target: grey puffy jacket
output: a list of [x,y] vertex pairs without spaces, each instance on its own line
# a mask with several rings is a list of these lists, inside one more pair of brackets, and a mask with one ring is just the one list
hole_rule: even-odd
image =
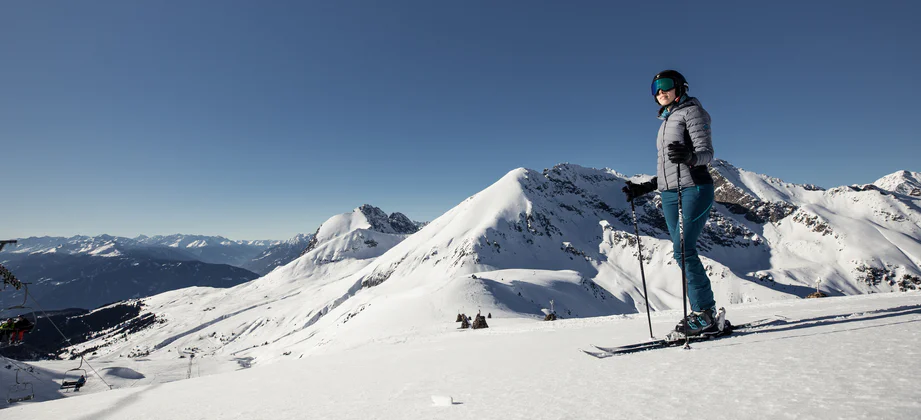
[[690,165],[680,164],[681,177],[680,182],[682,188],[695,185],[713,184],[713,180],[709,173],[709,165],[713,158],[713,149],[711,139],[710,116],[697,99],[691,97],[677,105],[668,113],[660,113],[659,118],[663,120],[657,136],[658,161],[657,166],[657,186],[659,191],[676,190],[678,186],[678,164],[673,163],[668,160],[668,144],[675,142],[682,142],[692,147],[693,155]]

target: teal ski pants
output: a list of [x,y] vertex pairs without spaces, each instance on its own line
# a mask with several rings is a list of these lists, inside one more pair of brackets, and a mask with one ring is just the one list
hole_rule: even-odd
[[[688,297],[693,311],[701,311],[715,307],[715,302],[710,280],[699,258],[697,248],[697,241],[709,217],[709,213],[714,202],[714,186],[710,184],[682,188],[681,192],[684,221],[684,236],[686,273],[688,285]],[[677,189],[661,192],[663,212],[673,244],[673,254],[680,267],[682,263],[681,258],[681,245],[678,224],[678,194]]]

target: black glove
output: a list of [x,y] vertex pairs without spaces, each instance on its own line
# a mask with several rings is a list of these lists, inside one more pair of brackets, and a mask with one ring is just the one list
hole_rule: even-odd
[[679,142],[677,142],[668,144],[668,157],[670,162],[679,164],[682,163],[686,164],[690,163],[693,157],[693,153],[691,149],[684,144]]
[[626,194],[627,201],[629,202],[636,198],[646,194],[653,191],[657,188],[657,179],[655,176],[653,179],[647,182],[639,184],[635,184],[630,181],[626,181],[626,186],[621,190]]

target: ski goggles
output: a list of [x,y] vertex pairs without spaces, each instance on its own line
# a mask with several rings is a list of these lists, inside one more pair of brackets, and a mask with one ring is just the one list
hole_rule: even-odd
[[659,90],[666,91],[672,90],[676,87],[675,80],[668,78],[661,78],[653,81],[651,88],[653,96],[656,96]]

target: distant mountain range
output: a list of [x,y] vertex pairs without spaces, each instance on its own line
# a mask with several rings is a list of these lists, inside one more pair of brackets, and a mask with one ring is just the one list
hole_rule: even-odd
[[[111,236],[35,237],[18,239],[18,243],[6,245],[0,255],[0,261],[24,282],[28,282],[30,294],[46,309],[60,309],[71,308],[92,309],[104,304],[127,299],[144,297],[175,289],[193,286],[230,287],[252,280],[296,258],[305,248],[312,235],[299,235],[287,241],[234,241],[220,236],[178,235],[128,238]],[[21,304],[20,296],[0,292],[0,306],[5,307]]]
[[[78,236],[69,238],[53,237],[19,239],[17,244],[8,244],[0,255],[0,261],[15,273],[21,280],[29,283],[29,299],[21,292],[0,293],[0,309],[25,303],[23,309],[4,311],[3,317],[36,310],[39,324],[30,336],[30,347],[2,349],[3,356],[26,359],[51,357],[63,348],[65,342],[57,331],[46,325],[51,322],[62,325],[62,331],[71,343],[80,343],[124,320],[128,323],[118,331],[132,330],[138,325],[148,326],[153,318],[145,315],[138,319],[140,305],[137,299],[173,290],[193,287],[226,288],[245,283],[288,263],[305,252],[315,234],[300,234],[286,241],[230,241],[225,238],[184,235],[126,238],[103,235],[94,237]],[[354,220],[354,227],[376,231],[413,233],[425,223],[413,222],[398,212],[388,216],[376,207],[364,205],[355,210],[357,214],[368,215],[368,219]],[[257,250],[262,250],[259,254],[245,261],[242,268],[225,263],[201,262],[198,258],[239,262]],[[375,248],[373,240],[360,245]],[[331,232],[327,222],[325,232]],[[101,306],[106,308],[88,311]]]
[[[38,302],[27,300],[25,305],[34,309],[61,309],[72,308],[91,309],[116,301],[149,296],[171,290],[193,286],[230,287],[258,278],[259,275],[248,270],[228,265],[206,263],[193,259],[176,260],[153,257],[145,253],[136,254],[129,252],[117,256],[103,257],[75,254],[35,254],[18,256],[2,263],[22,281],[30,283],[28,289],[30,296]],[[0,303],[4,308],[20,304],[23,297],[18,293],[10,293],[0,293]]]
[[[185,235],[177,234],[165,236],[141,236],[130,238],[107,235],[91,236],[19,238],[17,243],[6,245],[0,253],[0,261],[24,281],[30,283],[29,291],[47,309],[92,309],[112,302],[149,296],[167,291],[191,286],[230,287],[252,280],[290,262],[306,252],[316,234],[299,234],[286,241],[269,240],[237,241],[220,236]],[[365,205],[358,209],[367,213],[375,228],[389,232],[414,232],[425,223],[413,222],[399,212],[389,216],[376,207]],[[20,297],[4,293],[0,295],[0,308],[21,304]]]
[[307,247],[313,236],[312,234],[299,234],[294,237],[286,241],[276,243],[262,251],[240,266],[261,275],[267,274],[277,267],[287,264],[299,256]]
[[[303,255],[258,279],[227,289],[181,289],[138,300],[143,309],[133,320],[154,316],[158,321],[128,335],[100,332],[91,339],[67,350],[72,356],[94,351],[100,359],[141,356],[166,360],[182,350],[225,359],[228,365],[245,358],[249,363],[268,363],[283,358],[359,347],[369,342],[389,342],[408,336],[418,340],[450,328],[458,312],[491,314],[494,319],[542,319],[552,304],[559,317],[568,318],[643,312],[646,305],[638,258],[643,260],[651,310],[681,309],[682,286],[657,194],[651,194],[635,202],[643,253],[638,255],[631,208],[620,191],[627,180],[642,181],[649,175],[626,176],[616,172],[564,164],[539,172],[520,167],[419,229],[397,229],[392,220],[401,219],[366,206],[329,218],[316,232]],[[921,290],[921,196],[915,193],[921,173],[901,171],[869,184],[824,189],[810,185],[797,185],[715,161],[711,168],[718,198],[698,245],[719,305],[802,298],[818,289],[831,296]]]
[[143,251],[161,258],[180,260],[196,260],[208,263],[241,266],[249,262],[256,256],[272,247],[284,243],[280,241],[235,241],[219,236],[183,235],[175,235],[150,237],[142,235],[135,238],[118,237],[107,235],[91,237],[86,236],[62,237],[34,237],[19,239],[17,244],[8,245],[2,253],[19,254],[55,254],[86,255],[104,257],[113,257],[129,254],[137,255]]

